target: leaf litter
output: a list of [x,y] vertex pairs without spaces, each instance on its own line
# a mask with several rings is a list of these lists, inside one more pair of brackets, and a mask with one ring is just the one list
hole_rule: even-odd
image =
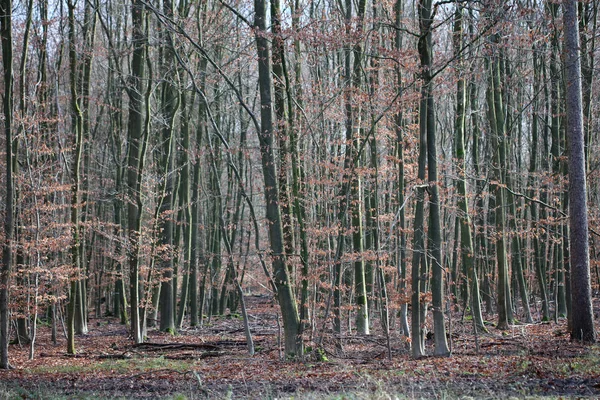
[[[480,350],[477,354],[471,324],[453,323],[452,357],[427,357],[416,360],[411,358],[406,339],[395,330],[390,336],[392,358],[387,359],[386,339],[376,325],[371,336],[349,335],[343,339],[344,353],[336,352],[333,340],[326,338],[322,348],[326,361],[308,355],[301,361],[280,360],[278,329],[269,298],[251,295],[248,300],[254,335],[256,355],[248,356],[241,319],[214,316],[201,327],[183,329],[176,335],[149,330],[146,344],[134,345],[123,325],[115,318],[90,319],[90,333],[76,338],[78,355],[66,355],[66,341],[62,336],[56,345],[51,344],[49,327],[39,329],[35,360],[28,360],[28,346],[11,345],[9,351],[12,370],[0,372],[0,386],[8,398],[175,398],[300,398],[446,398],[600,398],[600,346],[586,346],[569,341],[565,319],[558,322],[516,325],[507,331],[490,330],[478,336]],[[433,340],[427,340],[427,350],[432,353]]]

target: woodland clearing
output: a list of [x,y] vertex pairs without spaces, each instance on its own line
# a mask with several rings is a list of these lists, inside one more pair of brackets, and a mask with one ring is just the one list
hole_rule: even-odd
[[241,318],[236,315],[213,317],[198,329],[183,329],[176,335],[150,330],[145,344],[133,345],[126,328],[113,318],[90,319],[90,333],[77,338],[78,355],[67,355],[64,336],[54,346],[50,340],[50,327],[41,326],[35,360],[28,360],[28,346],[10,345],[12,371],[0,371],[0,398],[96,398],[170,398],[174,399],[227,398],[388,399],[449,398],[600,398],[600,347],[570,342],[565,319],[558,322],[516,325],[507,331],[499,331],[490,326],[489,333],[478,335],[479,352],[469,321],[452,323],[452,357],[427,357],[417,360],[411,359],[406,340],[395,332],[390,339],[392,358],[388,359],[386,338],[377,333],[364,337],[352,335],[344,338],[344,354],[335,354],[333,344],[326,338],[321,351],[314,351],[302,361],[281,360],[278,338],[277,309],[265,296],[253,296],[248,299],[253,332],[257,353],[251,358],[247,353]]

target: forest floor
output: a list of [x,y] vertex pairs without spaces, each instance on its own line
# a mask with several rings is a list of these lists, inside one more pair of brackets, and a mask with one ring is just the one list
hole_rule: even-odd
[[[373,335],[345,337],[343,353],[336,354],[332,340],[326,338],[322,351],[307,355],[303,361],[283,361],[278,343],[277,310],[266,297],[251,296],[247,299],[257,353],[251,357],[247,352],[242,321],[235,315],[212,318],[200,328],[183,330],[174,336],[154,330],[149,331],[147,344],[135,346],[128,336],[127,328],[112,318],[90,319],[89,334],[76,338],[77,356],[66,355],[66,341],[62,336],[57,345],[51,343],[49,326],[40,326],[34,360],[28,360],[28,346],[10,345],[10,361],[14,369],[0,372],[0,398],[75,398],[79,399],[128,398],[160,398],[183,399],[211,398],[380,399],[415,399],[600,398],[600,346],[585,346],[570,342],[565,319],[555,323],[514,325],[509,331],[499,331],[490,326],[490,332],[477,336],[478,351],[470,322],[452,322],[452,357],[427,357],[417,360],[411,359],[406,340],[395,332],[390,338],[392,353],[389,360],[385,337],[376,331]],[[432,352],[432,343],[428,340],[427,351]]]

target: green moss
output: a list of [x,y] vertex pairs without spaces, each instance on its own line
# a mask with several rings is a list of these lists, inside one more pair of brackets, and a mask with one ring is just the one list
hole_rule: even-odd
[[171,336],[175,336],[177,335],[177,331],[173,328],[167,328],[167,330],[165,332],[169,333]]

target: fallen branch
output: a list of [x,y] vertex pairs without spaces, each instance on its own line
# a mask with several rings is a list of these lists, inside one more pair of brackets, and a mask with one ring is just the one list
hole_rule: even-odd
[[145,343],[134,344],[133,347],[137,348],[151,351],[172,350],[195,349],[199,349],[222,350],[219,346],[211,344],[205,343],[200,344],[194,343],[157,343],[147,342]]
[[120,360],[125,359],[131,359],[132,357],[130,353],[129,352],[125,352],[121,354],[103,354],[96,357],[99,359],[116,359]]
[[164,356],[164,359],[175,360],[180,360],[201,359],[222,356],[228,354],[224,351],[208,351],[200,354],[194,353],[187,353],[176,355]]

